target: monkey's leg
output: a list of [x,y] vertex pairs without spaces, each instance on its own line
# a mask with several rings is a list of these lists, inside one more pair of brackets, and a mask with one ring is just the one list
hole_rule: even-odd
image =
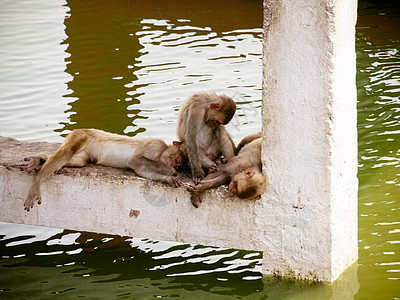
[[176,171],[174,168],[167,165],[161,162],[149,159],[143,156],[132,156],[127,162],[127,166],[133,169],[137,175],[157,181],[165,182],[169,183],[173,187],[179,187],[181,184],[181,180],[176,176]]
[[190,192],[199,193],[197,192],[202,192],[208,189],[212,188],[217,187],[229,181],[230,177],[229,175],[224,172],[222,172],[218,171],[217,173],[213,173],[209,175],[207,175],[203,180],[202,179],[198,185],[191,185],[186,189]]
[[207,168],[205,169],[216,168],[217,166],[217,164],[207,155],[199,153],[200,157],[200,160],[202,167]]
[[40,186],[43,180],[47,178],[52,174],[63,166],[67,161],[64,160],[60,152],[63,152],[58,150],[53,154],[49,158],[44,164],[40,170],[34,175],[33,181],[29,190],[27,198],[24,203],[24,207],[28,212],[33,206],[36,201],[41,204]]
[[34,175],[33,181],[29,190],[27,198],[24,203],[24,208],[28,211],[32,208],[35,203],[41,204],[41,200],[40,187],[41,183],[55,172],[61,168],[71,160],[75,153],[85,146],[87,141],[89,137],[85,135],[81,135],[77,134],[72,134],[68,135],[66,139],[59,149],[51,155],[43,165],[41,169]]
[[65,164],[64,166],[71,167],[81,167],[85,166],[90,163],[90,154],[85,151],[80,151],[73,156],[70,161]]
[[236,148],[234,143],[232,139],[225,129],[225,128],[220,127],[216,132],[216,134],[220,144],[220,149],[225,159],[229,161],[231,158],[235,156]]
[[200,203],[202,203],[202,201],[203,195],[206,190],[211,188],[216,187],[226,182],[230,178],[223,172],[216,172],[218,173],[213,173],[209,175],[208,175],[197,185],[196,186],[190,185],[187,189],[191,194],[191,201],[193,205],[197,208],[199,207]]
[[218,176],[212,178],[208,178],[206,177],[200,184],[203,190],[212,188],[217,187],[228,182],[229,178],[230,177],[223,173]]
[[197,179],[201,179],[204,178],[205,174],[202,168],[202,164],[199,151],[198,146],[196,140],[196,135],[193,133],[198,132],[194,129],[193,128],[193,132],[190,136],[189,134],[186,142],[186,146],[187,154],[192,173],[193,180],[196,182]]

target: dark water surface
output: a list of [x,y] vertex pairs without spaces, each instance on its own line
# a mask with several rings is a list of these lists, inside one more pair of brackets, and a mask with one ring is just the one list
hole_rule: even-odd
[[[215,91],[231,96],[238,102],[238,111],[228,128],[236,142],[246,135],[260,130],[262,26],[262,2],[245,0],[223,1],[78,1],[0,0],[0,135],[13,137],[27,141],[62,141],[64,136],[74,128],[92,127],[133,136],[159,136],[169,142],[175,138],[175,122],[180,103],[194,91]],[[333,285],[302,283],[261,276],[261,254],[257,252],[209,247],[12,224],[0,223],[0,299],[49,299],[57,298],[114,299],[190,298],[213,299],[230,298],[259,299],[400,299],[400,150],[400,5],[393,1],[361,1],[359,5],[359,17],[357,27],[357,60],[359,155],[359,261]]]

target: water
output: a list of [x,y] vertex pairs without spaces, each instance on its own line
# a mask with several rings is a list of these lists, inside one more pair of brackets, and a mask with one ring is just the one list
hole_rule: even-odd
[[261,68],[262,2],[230,1],[214,3],[210,1],[190,5],[182,1],[175,1],[171,4],[158,1],[116,1],[112,3],[103,1],[70,1],[54,1],[44,4],[40,1],[3,1],[0,16],[2,54],[0,58],[2,98],[0,109],[0,133],[23,140],[36,141],[62,141],[62,137],[74,128],[91,127],[133,136],[146,132],[146,136],[163,137],[168,141],[175,139],[175,122],[180,103],[194,92],[203,91],[214,91],[227,94],[238,102],[238,113],[229,128],[236,141],[248,134],[260,131],[261,84]]
[[[232,96],[238,103],[238,112],[228,128],[236,142],[246,135],[260,130],[262,1],[172,1],[76,1],[0,0],[0,134],[28,141],[62,141],[64,136],[74,128],[93,127],[134,136],[161,136],[168,142],[175,139],[175,122],[179,106],[186,97],[197,91],[215,91]],[[400,12],[398,3],[363,1],[359,3],[359,17],[357,27],[357,60],[359,155],[359,262],[333,285],[300,283],[261,276],[261,253],[174,243],[11,224],[0,224],[0,299],[88,298],[93,299],[188,298],[199,297],[204,299],[235,298],[258,299],[393,299],[400,298],[400,181],[399,147],[400,125]]]
[[400,162],[400,56],[400,5],[378,2],[374,4],[366,2],[359,5],[359,17],[357,29],[357,67],[358,101],[359,162],[360,166],[358,175],[360,183],[359,196],[359,254],[358,279],[360,283],[360,289],[357,299],[367,299],[373,297],[380,299],[392,299],[400,297]]

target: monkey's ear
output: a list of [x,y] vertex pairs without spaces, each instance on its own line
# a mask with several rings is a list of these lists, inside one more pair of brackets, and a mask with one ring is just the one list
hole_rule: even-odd
[[246,177],[251,178],[253,176],[254,176],[255,173],[253,169],[251,168],[249,168],[245,170],[244,173]]
[[220,104],[218,103],[211,103],[210,105],[210,109],[213,110],[217,111],[220,110]]
[[173,141],[173,145],[179,147],[182,143],[183,142],[177,141]]
[[255,197],[254,200],[260,200],[261,199],[261,195],[259,195]]

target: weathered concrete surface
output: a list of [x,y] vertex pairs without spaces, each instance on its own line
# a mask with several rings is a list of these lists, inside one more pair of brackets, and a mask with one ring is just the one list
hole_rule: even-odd
[[20,170],[18,166],[25,157],[42,152],[52,153],[60,145],[55,143],[28,143],[9,138],[0,137],[0,222],[18,223],[112,234],[209,245],[252,250],[266,250],[265,245],[260,242],[262,238],[255,239],[255,235],[264,235],[266,231],[256,232],[255,224],[260,201],[245,201],[229,195],[226,187],[219,187],[208,192],[205,196],[202,205],[197,210],[191,203],[189,194],[184,187],[175,189],[163,184],[135,176],[130,170],[111,168],[95,165],[90,165],[83,168],[63,168],[60,173],[53,176],[42,184],[42,205],[37,205],[29,212],[24,211],[23,204],[33,176]]
[[278,273],[288,277],[315,278],[326,281],[333,281],[352,263],[357,259],[357,171],[356,86],[355,82],[356,68],[355,46],[356,0],[264,0],[263,107],[262,117],[263,127],[263,166],[270,185],[263,197],[263,208],[258,209],[269,212],[258,220],[259,226],[268,229],[268,236],[274,238],[268,245],[268,252],[264,252],[263,268],[268,272]]

